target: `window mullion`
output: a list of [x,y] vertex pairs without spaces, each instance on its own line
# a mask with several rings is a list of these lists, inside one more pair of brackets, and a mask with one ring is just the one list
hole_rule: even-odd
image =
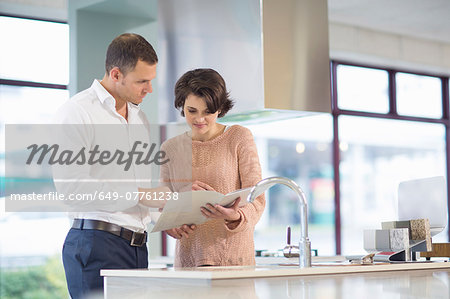
[[398,115],[397,111],[396,88],[396,74],[397,72],[393,70],[388,70],[389,82],[388,86],[389,90],[389,114],[392,115]]
[[443,119],[447,120],[448,125],[450,125],[449,120],[449,78],[445,77],[443,77],[441,78],[442,86],[442,100],[443,116],[442,114]]

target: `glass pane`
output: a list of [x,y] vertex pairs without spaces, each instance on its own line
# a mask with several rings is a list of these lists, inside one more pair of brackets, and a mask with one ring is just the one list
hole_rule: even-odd
[[[343,254],[363,254],[363,229],[381,229],[381,221],[392,221],[397,220],[397,206],[398,184],[402,181],[435,176],[446,176],[445,139],[445,127],[440,124],[435,124],[346,116],[339,116],[339,123],[341,158],[340,166],[341,184],[341,200],[342,250]],[[447,241],[447,232],[442,232],[433,238],[433,242]]]
[[[69,98],[69,94],[68,90],[41,88],[4,85],[0,85],[0,139],[5,140],[4,124],[38,124],[51,123],[54,116],[58,108]],[[5,152],[4,143],[1,143],[0,148],[0,155]],[[2,157],[0,161],[4,161]],[[3,176],[4,172],[1,173]]]
[[441,79],[434,77],[417,75],[402,73],[397,73],[396,76],[397,98],[397,108],[398,114],[418,117],[441,118],[442,116],[442,92]]
[[5,85],[0,85],[0,119],[2,123],[15,124],[30,124],[37,123],[42,124],[47,123],[51,123],[56,112],[63,103],[69,98],[69,94],[68,90],[44,88],[28,87]]
[[380,113],[389,113],[388,81],[388,74],[386,71],[374,69],[342,65],[337,65],[337,91],[338,107],[341,109]]
[[[263,178],[274,176],[282,176],[294,180],[304,191],[308,201],[309,233],[312,249],[317,249],[319,255],[335,255],[334,212],[334,182],[332,162],[332,117],[326,114],[316,116],[312,116],[247,126],[253,133],[257,146],[262,169]],[[266,192],[266,205],[265,210],[255,230],[255,248],[259,250],[266,250],[275,251],[283,248],[286,243],[286,227],[291,225],[292,231],[291,243],[296,245],[300,239],[300,215],[299,202],[292,190],[285,186],[278,185],[273,187]]]
[[[27,87],[0,85],[0,136],[1,140],[5,140],[5,128],[4,124],[38,124],[51,123],[58,108],[69,98],[69,94],[68,90]],[[3,141],[0,146],[0,177],[3,178],[5,174],[5,144]],[[4,196],[4,180],[0,181],[0,196]]]
[[0,17],[0,35],[2,40],[0,50],[0,78],[5,79],[19,80],[67,85],[69,80],[69,26],[66,24],[9,17]]
[[[31,296],[49,298],[53,296],[61,298],[69,298],[60,254],[65,237],[70,227],[70,221],[65,213],[27,213],[23,212],[5,213],[5,199],[4,195],[5,185],[4,177],[5,173],[5,145],[2,141],[0,148],[0,230],[2,234],[1,241],[0,276],[4,284],[13,283],[15,287],[9,289],[17,293],[11,296],[21,297],[25,293]],[[5,123],[47,123],[51,121],[56,111],[64,101],[69,98],[69,92],[65,90],[0,85],[0,139],[5,141]],[[46,285],[45,291],[36,287],[26,288],[21,286],[34,286],[30,279],[35,282],[36,278]],[[43,185],[42,181],[36,180],[36,186]],[[17,246],[23,243],[25,239],[28,246]],[[20,193],[25,192],[21,188]],[[19,182],[22,178],[17,178]],[[48,277],[49,272],[52,277]],[[11,279],[15,279],[14,283]]]

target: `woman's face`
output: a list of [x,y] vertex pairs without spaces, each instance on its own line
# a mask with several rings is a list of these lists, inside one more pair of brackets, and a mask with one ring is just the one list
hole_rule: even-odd
[[212,136],[216,133],[217,126],[216,125],[216,121],[220,112],[210,113],[203,98],[191,94],[186,98],[183,109],[187,124],[191,127],[193,135],[198,137],[203,136],[205,137]]

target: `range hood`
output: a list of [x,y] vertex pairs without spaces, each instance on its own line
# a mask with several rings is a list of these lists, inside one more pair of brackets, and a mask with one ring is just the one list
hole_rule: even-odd
[[157,51],[160,59],[158,75],[159,123],[179,121],[181,116],[173,108],[173,88],[177,79],[188,70],[204,67],[216,69],[224,78],[235,102],[235,106],[225,118],[239,121],[294,117],[314,112],[331,112],[329,48],[328,43],[328,17],[327,0],[159,0],[157,17],[158,31]]

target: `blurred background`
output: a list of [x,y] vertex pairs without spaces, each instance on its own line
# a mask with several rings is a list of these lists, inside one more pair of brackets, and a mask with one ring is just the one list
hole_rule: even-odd
[[[443,176],[448,180],[450,149],[449,126],[450,24],[450,3],[444,0],[422,1],[350,1],[328,0],[327,17],[329,84],[330,91],[329,112],[279,116],[275,118],[254,117],[246,113],[223,119],[224,124],[241,123],[253,132],[258,149],[264,177],[284,176],[295,180],[306,194],[309,206],[309,231],[313,249],[317,249],[319,255],[347,255],[363,253],[362,230],[369,228],[379,228],[381,221],[395,220],[397,216],[397,187],[401,181],[434,176]],[[76,34],[83,33],[79,19],[70,15],[84,3],[84,14],[100,14],[105,18],[113,18],[117,12],[101,8],[112,1],[81,1],[71,5],[65,0],[0,0],[0,123],[0,138],[5,141],[5,124],[47,124],[61,104],[81,88],[83,80],[93,81],[89,74],[74,70],[84,57],[71,47]],[[5,142],[0,145],[0,205],[1,298],[58,298],[67,297],[61,254],[63,241],[71,223],[65,213],[25,212],[4,212],[5,188],[8,183],[8,193],[24,193],[21,181],[36,188],[52,179],[46,174],[32,174],[37,178],[9,177],[5,181]],[[266,209],[255,231],[255,249],[276,251],[285,247],[285,226],[293,226],[293,241],[300,239],[298,200],[288,188],[277,186],[268,190]],[[164,235],[153,234],[150,241],[150,259],[173,255],[174,241]],[[150,118],[155,114],[152,104],[167,96],[160,87],[147,99],[144,108]],[[447,228],[434,238],[432,242],[449,242],[449,233]],[[169,133],[179,120],[169,117],[176,112],[167,112],[170,122],[162,122]],[[107,48],[84,44],[87,58],[91,47],[103,56]],[[175,110],[163,101],[156,110]],[[98,69],[95,78],[101,79],[103,69]],[[157,45],[157,53],[165,53],[161,45]],[[161,79],[158,85],[171,85]],[[164,79],[167,69],[160,73]]]

